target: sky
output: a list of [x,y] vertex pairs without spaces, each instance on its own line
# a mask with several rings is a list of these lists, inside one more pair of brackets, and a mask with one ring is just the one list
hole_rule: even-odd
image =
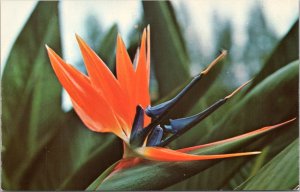
[[[172,0],[174,6],[179,20],[181,19],[181,13],[183,8],[187,9],[190,20],[190,25],[195,28],[199,36],[208,48],[213,39],[211,17],[212,13],[218,13],[219,16],[230,19],[233,22],[235,43],[243,44],[245,41],[245,27],[248,21],[249,10],[254,3],[259,3],[263,9],[268,23],[271,25],[278,37],[284,36],[298,16],[298,0],[205,0]],[[69,63],[74,63],[81,58],[78,46],[75,39],[75,32],[84,38],[85,34],[85,22],[89,14],[95,15],[99,21],[103,29],[106,30],[114,23],[118,23],[120,32],[126,44],[129,33],[141,16],[142,8],[140,1],[132,0],[91,0],[87,1],[73,0],[65,0],[60,3],[59,7],[62,38],[63,54],[63,58]],[[1,0],[1,74],[11,48],[22,28],[29,17],[38,0]]]
[[[234,22],[234,26],[237,33],[242,34],[244,28],[247,23],[247,17],[249,9],[253,3],[258,3],[262,6],[268,21],[271,24],[278,36],[283,36],[292,24],[298,15],[298,0],[236,0],[174,0],[173,3],[179,14],[183,4],[188,9],[190,16],[192,25],[196,28],[203,38],[210,42],[213,37],[211,37],[211,21],[209,15],[215,11],[223,17],[228,18]],[[84,23],[88,14],[94,14],[99,20],[104,29],[108,29],[114,22],[118,23],[121,35],[125,37],[141,15],[141,5],[140,1],[130,0],[91,0],[87,1],[71,0],[61,1],[60,10],[62,27],[61,29],[63,38],[63,50],[64,58],[71,63],[78,58],[78,49],[74,35],[76,33],[84,36],[85,31],[85,27]],[[33,9],[37,2],[36,0],[3,0],[1,3],[1,68],[6,60],[13,43]],[[242,43],[243,43],[243,36],[240,35]]]

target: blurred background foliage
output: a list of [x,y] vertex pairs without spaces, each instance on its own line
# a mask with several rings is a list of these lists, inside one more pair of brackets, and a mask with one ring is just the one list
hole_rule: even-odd
[[[298,22],[296,18],[290,30],[283,36],[278,36],[268,21],[261,6],[256,2],[250,10],[246,30],[247,37],[244,44],[235,43],[233,21],[214,12],[211,18],[213,37],[213,42],[206,42],[197,35],[196,27],[191,26],[189,11],[182,1],[179,10],[175,10],[171,1],[142,1],[142,14],[130,32],[127,47],[132,59],[139,45],[142,31],[148,23],[151,27],[151,93],[152,103],[159,103],[175,95],[194,75],[198,73],[214,59],[222,49],[229,50],[229,55],[198,85],[189,94],[170,115],[171,119],[201,111],[220,98],[225,96],[244,81],[254,77],[252,84],[215,113],[174,142],[169,145],[173,148],[185,147],[226,138],[240,134],[268,125],[277,123],[298,116],[298,60]],[[115,136],[108,134],[100,134],[89,131],[81,122],[73,110],[65,111],[61,108],[62,89],[51,68],[44,46],[46,43],[62,56],[60,14],[58,10],[58,2],[39,2],[16,40],[8,57],[2,78],[2,188],[10,190],[49,190],[58,189],[77,190],[86,189],[105,169],[122,157],[122,144]],[[241,147],[241,150],[260,149],[265,153],[254,158],[237,158],[225,160],[206,167],[198,173],[187,170],[189,178],[183,177],[160,189],[175,190],[231,190],[292,189],[298,186],[298,121],[283,129],[262,137],[249,145]],[[109,29],[103,28],[98,17],[91,14],[86,17],[85,34],[84,38],[106,63],[115,74],[115,51],[116,37],[119,30],[118,23],[112,24]],[[81,59],[73,64],[86,74],[84,65]],[[213,50],[208,52],[203,45],[210,44]]]

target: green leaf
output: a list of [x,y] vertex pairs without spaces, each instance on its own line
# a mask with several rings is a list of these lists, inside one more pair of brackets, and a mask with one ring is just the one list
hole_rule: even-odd
[[92,184],[90,184],[86,190],[90,190],[97,189],[106,178],[112,173],[114,169],[118,164],[121,160],[116,162],[104,171]]
[[30,166],[35,160],[35,156],[53,136],[59,128],[62,116],[61,105],[61,87],[54,74],[46,54],[45,43],[47,43],[59,53],[61,53],[60,36],[59,38],[58,2],[39,2],[21,32],[13,46],[7,61],[3,74],[2,80],[3,94],[2,101],[3,105],[2,128],[3,143],[2,160],[2,172],[5,177],[2,187],[7,190],[18,190],[26,181],[26,175],[31,171]]
[[152,65],[154,69],[155,75],[158,81],[159,91],[159,96],[162,97],[167,95],[171,91],[179,85],[185,82],[189,77],[189,71],[188,67],[189,59],[183,39],[179,26],[175,17],[174,11],[172,7],[170,2],[166,1],[142,1],[146,23],[150,24],[151,28],[151,53]]
[[[34,190],[55,190],[59,189],[70,190],[80,190],[84,189],[102,172],[113,163],[121,158],[122,152],[122,143],[114,135],[98,133],[93,132],[83,125],[81,121],[77,116],[74,111],[69,111],[63,125],[60,127],[60,131],[56,134],[55,138],[45,145],[44,150],[41,151],[35,163],[30,176],[30,181],[27,181],[29,187],[27,188]],[[114,150],[114,154],[110,152]]]
[[295,140],[298,136],[299,130],[298,131],[299,123],[298,121],[289,126],[288,128],[279,130],[269,135],[264,141],[260,141],[260,144],[262,149],[265,153],[265,155],[261,158],[256,158],[246,163],[237,170],[236,171],[234,176],[230,179],[228,179],[226,184],[224,187],[228,189],[233,189],[239,185],[248,178],[252,175],[254,175],[258,172],[261,167],[267,163],[275,156],[281,151]]
[[261,70],[256,76],[248,90],[249,91],[262,81],[262,80],[266,78],[271,74],[282,67],[295,60],[298,59],[299,55],[299,20],[297,20],[294,24],[290,30],[286,35],[280,42],[266,62],[264,66]]
[[299,167],[298,163],[299,157],[299,139],[296,139],[293,143],[288,146],[267,164],[254,176],[237,188],[237,190],[291,190],[296,187],[299,183]]
[[[174,163],[166,162],[159,162],[143,160],[137,164],[133,166],[121,169],[107,177],[102,183],[94,181],[92,185],[87,189],[92,190],[156,190],[161,189],[168,186],[187,178],[201,171],[202,171],[220,161],[218,160],[197,161],[185,162],[178,162]],[[259,136],[263,135],[267,132],[258,132],[253,135],[248,135],[234,140],[228,141],[225,143],[213,146],[192,151],[193,154],[221,154],[236,150],[242,146],[247,145]],[[101,185],[98,188],[90,188],[93,186],[97,186],[93,184],[96,183]],[[98,179],[103,180],[101,176]],[[151,185],[149,185],[149,181],[151,181]],[[248,157],[240,157],[243,158],[250,158]]]

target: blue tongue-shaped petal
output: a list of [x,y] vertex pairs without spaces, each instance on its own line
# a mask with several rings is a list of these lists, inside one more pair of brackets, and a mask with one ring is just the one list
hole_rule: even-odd
[[166,131],[173,133],[173,135],[167,138],[158,145],[160,146],[164,146],[168,144],[181,135],[197,124],[221,106],[229,99],[233,96],[238,92],[251,81],[252,80],[250,80],[239,87],[235,90],[229,95],[222,99],[221,99],[215,103],[205,110],[195,115],[189,117],[172,120],[171,118],[170,123],[170,125],[166,125],[164,126]]
[[189,117],[171,120],[170,121],[170,125],[165,125],[165,130],[174,134],[163,141],[161,142],[160,146],[164,146],[168,144],[175,139],[181,135],[200,122],[209,115],[216,110],[226,102],[228,100],[225,98],[223,99],[221,99],[215,103],[205,110],[195,115]]
[[163,130],[160,126],[156,126],[158,127],[155,127],[149,136],[147,142],[146,146],[155,146],[159,144],[160,144],[161,140],[163,136]]
[[166,125],[165,127],[167,131],[171,131],[170,132],[175,134],[185,129],[185,130],[197,124],[209,115],[216,110],[222,105],[226,102],[227,99],[222,99],[218,101],[205,110],[195,115],[188,117],[176,119],[170,119],[170,125]]
[[[130,138],[130,143],[133,144],[131,143],[136,143],[140,140],[139,136],[141,131],[142,131],[144,123],[144,111],[143,109],[139,104],[136,108],[136,112],[132,128]],[[140,142],[142,142],[141,140]]]
[[158,118],[156,117],[162,116],[170,110],[172,109],[172,108],[192,87],[196,85],[197,82],[201,79],[202,75],[203,74],[200,74],[198,75],[192,79],[192,80],[184,89],[180,91],[180,93],[170,100],[152,107],[150,106],[147,107],[145,111],[147,115],[153,118]]

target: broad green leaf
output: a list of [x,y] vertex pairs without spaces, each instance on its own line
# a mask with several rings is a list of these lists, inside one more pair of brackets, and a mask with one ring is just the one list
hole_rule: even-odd
[[189,68],[188,70],[189,58],[185,46],[182,35],[175,17],[174,11],[172,7],[170,2],[166,1],[143,1],[144,16],[147,24],[150,24],[151,28],[151,62],[153,66],[155,75],[157,79],[159,88],[159,96],[162,97],[167,95],[171,91],[179,85],[185,82],[189,77]]
[[[27,181],[29,189],[36,190],[58,190],[56,189],[80,190],[85,188],[102,172],[114,162],[121,158],[122,150],[121,142],[112,134],[104,134],[92,132],[82,124],[80,119],[77,116],[74,111],[70,111],[67,115],[67,117],[64,122],[55,138],[45,145],[44,150],[41,151],[35,163],[30,176],[30,181]],[[114,150],[114,154],[110,152]]]
[[[192,177],[189,178],[167,188],[165,189],[168,190],[216,190],[223,189],[221,187],[225,181],[233,175],[236,170],[248,160],[247,158],[231,158],[233,159],[228,159],[220,162],[197,174]],[[214,178],[219,178],[217,179],[212,179]]]
[[[156,190],[164,188],[189,177],[201,171],[202,171],[218,162],[219,160],[196,161],[188,162],[178,162],[174,163],[166,162],[159,162],[144,160],[135,165],[130,167],[124,168],[114,173],[108,177],[101,183],[97,182],[98,179],[103,180],[102,175],[87,189],[92,190],[96,190],[95,188],[91,188],[91,186],[99,186],[98,190]],[[263,135],[267,132],[260,132],[252,136],[248,135],[238,139],[229,141],[225,143],[213,146],[192,151],[193,154],[223,154],[241,147],[247,145],[259,136]],[[149,181],[151,181],[151,185],[149,185]],[[240,157],[243,158],[250,158],[248,157]]]
[[[269,123],[275,123],[287,119],[298,116],[297,108],[298,98],[297,94],[298,78],[298,60],[279,70],[270,76],[252,90],[223,117],[214,127],[210,128],[206,134],[206,138],[201,141],[206,142],[229,137],[234,134],[238,134],[242,132],[250,131],[251,127],[265,125]],[[196,135],[195,131],[188,136]],[[201,135],[201,130],[197,133]],[[293,133],[297,135],[297,131]],[[282,135],[278,135],[279,138]],[[287,139],[286,137],[281,139]]]
[[3,73],[2,82],[3,91],[2,98],[3,113],[2,118],[2,136],[3,140],[2,153],[2,172],[5,177],[2,187],[7,190],[19,190],[22,185],[28,181],[27,175],[32,171],[31,166],[35,161],[36,153],[43,149],[45,145],[54,135],[60,126],[62,114],[61,107],[61,87],[54,74],[48,59],[45,48],[45,43],[47,43],[59,53],[61,53],[61,48],[59,35],[58,2],[39,2],[21,32],[13,46],[9,56]]
[[297,139],[287,147],[261,169],[256,175],[252,177],[236,189],[239,190],[291,190],[295,188],[299,183],[299,166],[298,162],[299,158],[299,139]]
[[295,140],[298,136],[299,130],[298,131],[299,123],[298,121],[292,124],[291,124],[289,128],[284,130],[279,130],[268,136],[267,140],[263,141],[261,141],[261,145],[265,147],[261,150],[265,152],[265,155],[261,157],[258,157],[246,163],[248,164],[240,167],[232,178],[228,180],[224,187],[228,189],[233,189],[239,185],[244,181],[253,175],[254,175],[258,172],[261,167],[267,163],[275,156],[281,151]]
[[90,190],[97,189],[106,178],[113,172],[115,167],[119,164],[120,161],[118,161],[116,162],[108,168],[95,180],[93,180],[95,181],[91,183],[93,184],[90,184],[86,190]]
[[294,24],[290,30],[282,40],[280,41],[278,45],[273,52],[271,56],[270,56],[261,70],[256,76],[248,90],[249,91],[253,88],[260,82],[274,72],[282,67],[295,60],[298,59],[299,55],[299,20],[297,20]]

